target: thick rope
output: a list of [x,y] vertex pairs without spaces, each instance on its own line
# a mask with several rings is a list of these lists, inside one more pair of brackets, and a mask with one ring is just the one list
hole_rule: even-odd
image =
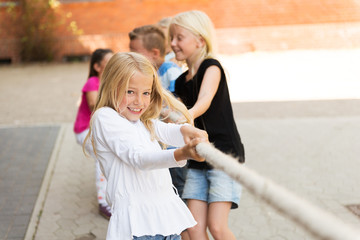
[[196,146],[196,150],[199,155],[205,158],[207,162],[215,168],[223,171],[245,187],[253,194],[266,202],[272,207],[276,209],[285,216],[291,219],[305,230],[310,233],[315,237],[322,240],[360,240],[360,232],[346,224],[344,222],[332,215],[302,199],[296,196],[284,188],[265,178],[240,163],[234,158],[223,153],[215,148],[211,144],[205,143],[201,143]]

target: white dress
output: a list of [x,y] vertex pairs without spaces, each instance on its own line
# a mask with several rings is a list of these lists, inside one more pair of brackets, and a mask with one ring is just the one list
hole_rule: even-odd
[[[151,140],[150,134],[141,121],[131,122],[121,116],[114,110],[108,107],[104,107],[97,110],[93,117],[92,133],[94,138],[94,142],[100,164],[103,172],[108,181],[107,188],[107,200],[112,210],[112,216],[109,223],[106,240],[130,240],[134,236],[154,235],[158,234],[166,236],[180,233],[187,228],[194,226],[196,222],[187,207],[173,189],[171,178],[168,168],[173,167],[181,167],[186,164],[186,160],[177,162],[174,158],[174,150],[162,150],[157,140]],[[185,145],[180,129],[181,125],[167,124],[154,119],[154,129],[159,140],[166,144],[178,147]]]

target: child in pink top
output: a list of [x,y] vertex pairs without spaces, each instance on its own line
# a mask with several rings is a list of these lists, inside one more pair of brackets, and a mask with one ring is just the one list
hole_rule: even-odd
[[92,110],[87,100],[91,94],[91,92],[97,92],[99,87],[100,81],[99,77],[97,76],[93,76],[89,78],[85,84],[82,89],[82,96],[81,103],[79,107],[77,117],[74,126],[74,132],[78,134],[79,134],[88,129]]
[[[76,119],[74,125],[74,130],[76,138],[78,144],[83,145],[86,136],[89,130],[90,119],[97,97],[99,87],[100,83],[100,78],[105,67],[105,66],[113,54],[112,50],[108,49],[96,49],[92,54],[90,62],[89,74],[88,79],[84,86],[83,85],[81,103],[79,107]],[[108,219],[111,215],[110,213],[110,209],[105,199],[106,184],[106,180],[101,171],[96,159],[96,180],[97,194],[99,206],[99,211],[101,215]],[[86,144],[86,151],[94,157],[92,148],[91,144]]]

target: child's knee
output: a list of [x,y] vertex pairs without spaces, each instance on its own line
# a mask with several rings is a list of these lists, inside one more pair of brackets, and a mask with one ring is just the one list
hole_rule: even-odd
[[216,221],[209,221],[208,223],[208,227],[211,234],[215,239],[221,239],[221,236],[223,236],[225,232],[226,232],[228,227],[222,223],[221,222],[214,220]]

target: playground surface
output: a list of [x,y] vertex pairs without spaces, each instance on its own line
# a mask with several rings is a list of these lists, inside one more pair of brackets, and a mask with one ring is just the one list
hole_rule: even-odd
[[[246,166],[286,188],[298,196],[331,213],[351,226],[360,229],[360,218],[346,207],[350,205],[360,205],[360,176],[358,172],[360,149],[360,67],[360,50],[348,50],[269,52],[248,53],[238,56],[221,56],[222,63],[229,73],[229,84],[236,122],[246,149]],[[105,239],[107,221],[98,214],[95,190],[94,162],[83,155],[81,147],[76,144],[72,130],[81,88],[87,77],[88,63],[62,63],[58,64],[40,64],[5,66],[0,67],[0,123],[0,134],[5,131],[22,132],[43,137],[49,131],[49,142],[46,146],[46,168],[41,172],[42,178],[33,183],[32,193],[20,196],[24,202],[28,196],[34,204],[27,204],[26,212],[19,208],[9,212],[4,200],[0,199],[0,239],[33,239],[37,240],[60,239]],[[239,208],[231,212],[229,223],[237,239],[255,240],[260,239],[297,239],[315,239],[301,228],[252,195],[244,187]],[[20,152],[29,145],[26,141],[20,142],[21,134],[4,134],[19,144],[18,150],[11,150],[12,156],[8,156],[10,148],[3,145],[0,156],[1,162],[12,157],[18,157]],[[15,198],[20,194],[4,185],[4,178],[0,176],[0,189]],[[37,153],[45,145],[26,150]],[[1,168],[6,174],[17,168]],[[25,165],[27,154],[19,164]]]

